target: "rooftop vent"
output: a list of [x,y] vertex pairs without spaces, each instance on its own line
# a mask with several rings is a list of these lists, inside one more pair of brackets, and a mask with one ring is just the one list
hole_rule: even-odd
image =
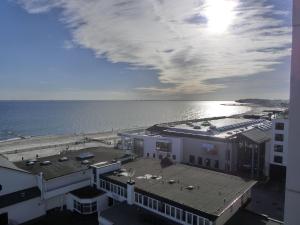
[[84,160],[89,159],[94,157],[94,154],[89,152],[85,152],[80,154],[76,157],[78,160]]
[[194,186],[192,185],[188,186],[185,188],[188,190],[193,190],[194,188]]
[[47,165],[51,165],[51,161],[47,160],[42,162],[39,164],[43,166]]
[[202,126],[210,126],[212,124],[208,121],[204,121],[202,124]]
[[61,157],[60,159],[59,157],[59,162],[62,162],[70,160],[67,158],[69,157]]
[[115,159],[111,160],[111,163],[116,163],[117,161],[118,160]]
[[151,179],[157,179],[159,177],[157,175],[153,175],[152,174]]
[[174,184],[175,182],[175,180],[171,179],[167,182],[170,184]]
[[28,166],[34,165],[35,163],[35,161],[27,161],[26,164]]
[[89,164],[90,161],[88,160],[83,160],[81,163],[84,165]]

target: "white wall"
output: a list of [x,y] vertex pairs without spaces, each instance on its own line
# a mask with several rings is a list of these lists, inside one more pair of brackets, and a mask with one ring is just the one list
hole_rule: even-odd
[[[233,144],[219,141],[204,140],[202,139],[191,138],[184,138],[183,141],[183,162],[188,163],[189,163],[190,159],[190,155],[194,155],[195,157],[195,164],[198,165],[198,157],[202,157],[203,162],[202,166],[205,166],[205,160],[210,158],[211,162],[211,168],[215,168],[214,167],[215,160],[219,160],[219,169],[221,170],[225,170],[226,158],[226,151],[229,149],[231,153],[230,159],[232,159],[232,145]],[[203,144],[211,144],[215,146],[217,150],[217,154],[211,154],[206,151],[203,147]],[[230,161],[229,164],[231,164]]]
[[165,136],[167,137],[157,136],[137,135],[133,135],[132,138],[144,139],[144,157],[147,157],[147,153],[149,153],[149,157],[153,159],[153,154],[155,154],[155,158],[158,159],[160,155],[165,156],[169,153],[161,151],[156,151],[156,142],[159,141],[167,141],[171,143],[171,149],[170,156],[172,159],[172,155],[176,155],[176,162],[181,162],[182,160],[183,153],[182,152],[182,138],[177,137],[173,137]]
[[107,194],[105,194],[98,196],[94,198],[85,199],[81,199],[71,194],[67,194],[66,197],[66,205],[68,210],[73,211],[74,209],[74,200],[75,200],[83,204],[84,203],[91,203],[96,201],[97,203],[97,209],[98,213],[103,211],[108,208],[108,198]]
[[88,169],[88,170],[72,173],[68,175],[56,178],[45,181],[44,182],[45,187],[45,191],[51,191],[60,188],[64,187],[69,186],[72,184],[75,184],[81,182],[81,181],[90,180],[91,176],[91,169]]
[[3,195],[14,192],[37,186],[36,181],[35,175],[14,170],[3,168],[0,167],[0,185],[2,185],[2,189],[0,192],[0,196]]
[[0,214],[4,213],[8,213],[8,217],[9,221],[13,224],[17,224],[25,222],[41,216],[45,214],[45,210],[40,198],[38,198],[40,197],[36,198],[25,201],[3,208],[0,209]]

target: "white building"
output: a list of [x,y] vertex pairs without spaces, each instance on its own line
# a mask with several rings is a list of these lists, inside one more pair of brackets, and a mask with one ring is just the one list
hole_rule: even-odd
[[[248,172],[254,177],[263,175],[268,176],[268,168],[261,162],[269,161],[271,134],[271,122],[263,119],[250,119],[231,117],[217,117],[219,118],[204,119],[189,121],[183,121],[156,125],[149,128],[144,132],[140,132],[121,133],[122,141],[122,149],[131,150],[135,153],[143,157],[160,159],[167,156],[174,161],[207,168],[233,173],[238,172],[240,166],[245,166],[245,172],[249,166],[250,168]],[[239,145],[239,139],[236,137],[244,137],[243,142],[248,144],[257,148],[253,150],[254,157],[251,156],[252,153],[243,153],[249,149]],[[251,162],[240,163],[241,157],[246,155]],[[260,158],[260,162],[255,165],[256,157]]]
[[[1,225],[20,224],[34,219],[41,218],[45,215],[67,210],[82,215],[97,215],[98,223],[102,225],[117,223],[112,221],[106,211],[122,203],[126,207],[133,207],[137,217],[141,210],[146,214],[155,215],[157,220],[166,220],[168,224],[199,225],[222,225],[227,221],[243,206],[250,200],[251,194],[250,189],[256,182],[234,176],[180,164],[173,164],[167,157],[161,160],[153,159],[133,159],[131,155],[127,155],[122,151],[110,149],[87,149],[27,161],[11,162],[1,156],[0,161],[0,219]],[[121,221],[121,224],[128,224],[127,222]],[[120,219],[117,215],[114,219]]]

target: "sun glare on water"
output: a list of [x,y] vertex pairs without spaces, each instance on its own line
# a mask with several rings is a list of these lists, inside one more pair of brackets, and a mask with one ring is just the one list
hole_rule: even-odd
[[206,18],[207,22],[207,29],[212,33],[216,33],[218,34],[226,32],[231,24],[232,24],[235,18],[235,8],[236,8],[238,4],[237,0],[206,0],[205,4],[205,8],[203,13]]

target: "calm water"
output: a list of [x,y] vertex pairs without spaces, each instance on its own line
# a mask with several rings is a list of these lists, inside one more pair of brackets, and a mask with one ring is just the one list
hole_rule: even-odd
[[227,116],[246,112],[250,110],[250,107],[242,106],[225,106],[221,104],[234,102],[198,101],[0,101],[0,139],[7,139],[19,136],[31,136],[53,134],[66,134],[86,132],[95,132],[136,127],[147,126],[157,123],[188,119],[218,116]]

